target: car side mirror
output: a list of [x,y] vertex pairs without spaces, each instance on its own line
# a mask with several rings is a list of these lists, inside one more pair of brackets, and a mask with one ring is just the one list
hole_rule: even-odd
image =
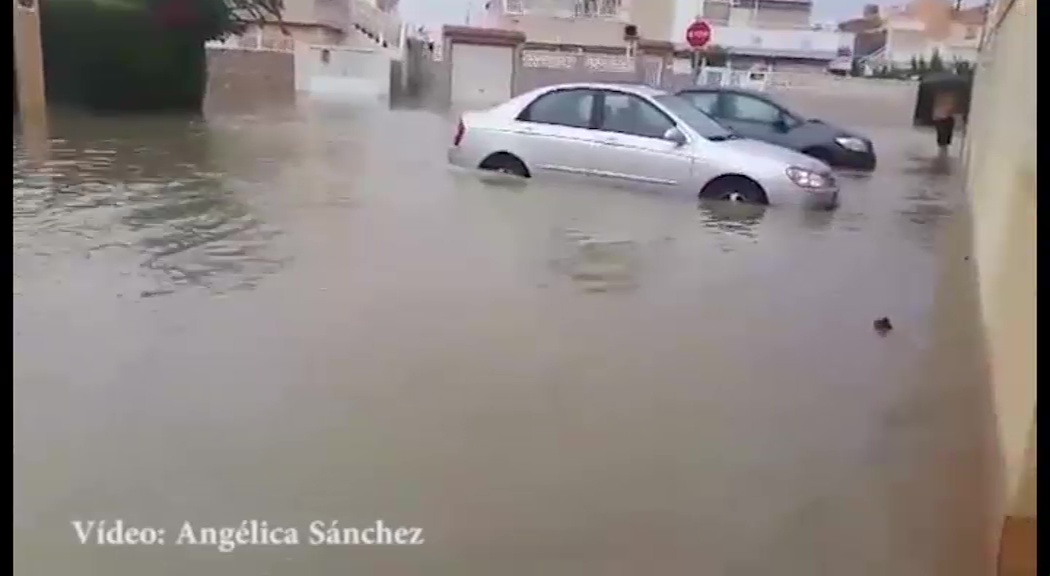
[[674,143],[678,147],[685,145],[687,143],[687,139],[683,133],[677,128],[674,127],[667,130],[663,135],[663,139]]
[[781,116],[773,122],[773,127],[776,131],[781,133],[785,133],[791,130],[791,126],[788,121],[785,117]]

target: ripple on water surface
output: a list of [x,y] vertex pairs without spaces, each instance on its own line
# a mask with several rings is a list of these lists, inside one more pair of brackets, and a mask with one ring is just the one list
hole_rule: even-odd
[[[909,378],[928,335],[936,271],[935,238],[954,205],[951,177],[920,168],[930,140],[880,132],[880,169],[871,176],[843,178],[842,208],[831,213],[715,204],[539,180],[515,187],[449,173],[443,157],[455,127],[455,117],[322,104],[276,115],[217,116],[200,120],[55,118],[50,158],[41,163],[14,144],[16,371],[16,572],[50,574],[425,574],[432,576],[558,574],[736,574],[910,576],[938,573],[911,551],[933,549],[930,521],[950,484],[925,472],[956,466],[955,433],[887,432],[887,411],[931,390],[928,379]],[[78,546],[68,520],[118,515],[151,523],[229,525],[248,517],[304,526],[318,517],[358,525],[380,519],[425,527],[427,546],[372,557],[369,550],[325,547],[238,550],[229,555],[170,546],[139,549]],[[894,331],[884,339],[872,332],[872,318],[892,317]]]
[[280,231],[262,221],[236,184],[236,177],[215,168],[207,132],[196,122],[157,121],[135,131],[121,122],[114,125],[80,119],[67,126],[73,134],[52,140],[49,157],[43,164],[33,159],[15,141],[14,168],[14,222],[16,257],[20,258],[22,271],[49,266],[59,255],[91,257],[105,251],[138,263],[131,272],[143,278],[143,293],[171,293],[182,287],[200,287],[215,291],[249,287],[263,277],[280,269],[286,259],[273,252],[272,243]]

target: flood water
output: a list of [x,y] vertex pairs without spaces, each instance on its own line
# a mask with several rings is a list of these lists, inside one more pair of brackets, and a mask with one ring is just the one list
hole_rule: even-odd
[[[931,168],[932,135],[872,128],[881,163],[874,176],[845,178],[842,206],[835,212],[709,206],[626,191],[535,181],[523,186],[449,171],[443,159],[455,119],[431,113],[316,104],[293,110],[215,115],[206,120],[53,118],[49,157],[35,160],[14,143],[15,574],[184,575],[656,575],[915,576],[980,574],[981,419],[987,406],[975,387],[930,368],[933,356],[971,365],[972,318],[939,309],[946,237],[962,201],[957,175]],[[225,554],[212,545],[175,545],[181,527],[236,527],[251,519],[299,529],[299,546],[241,546]],[[417,546],[311,546],[309,524],[316,520],[366,528],[376,522],[422,528],[425,542]],[[114,520],[165,530],[164,546],[81,545],[71,521]],[[871,321],[885,315],[895,328],[880,338]],[[938,338],[939,314],[948,316],[952,343]]]

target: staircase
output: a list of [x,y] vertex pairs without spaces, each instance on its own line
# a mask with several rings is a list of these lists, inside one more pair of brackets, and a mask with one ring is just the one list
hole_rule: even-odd
[[343,27],[349,38],[355,38],[348,43],[355,46],[371,47],[386,51],[392,58],[400,59],[406,38],[406,32],[405,25],[396,14],[385,12],[366,0],[349,0],[348,27]]
[[886,46],[882,46],[882,47],[864,56],[857,58],[857,61],[862,65],[869,65],[874,66],[884,62],[886,54]]

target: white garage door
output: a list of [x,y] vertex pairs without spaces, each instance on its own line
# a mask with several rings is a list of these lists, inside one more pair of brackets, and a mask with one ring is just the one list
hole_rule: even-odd
[[513,50],[509,47],[462,44],[453,44],[451,52],[452,75],[451,84],[451,99],[453,103],[471,105],[495,104],[510,98],[513,67]]

